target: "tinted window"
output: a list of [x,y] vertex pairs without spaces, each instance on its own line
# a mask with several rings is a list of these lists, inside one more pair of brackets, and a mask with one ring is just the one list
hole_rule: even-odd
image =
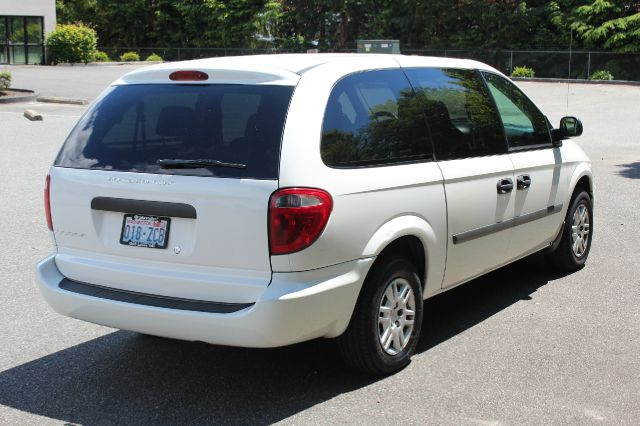
[[[57,159],[55,165],[63,167],[154,173],[228,177],[277,179],[281,137],[288,105],[293,88],[284,86],[240,85],[127,85],[114,87],[86,113],[70,134]],[[246,169],[212,167],[197,169],[162,169],[156,163],[161,159],[212,159],[225,162],[246,164]]]
[[510,147],[523,147],[551,143],[548,125],[545,117],[531,101],[512,83],[503,77],[490,73],[483,73],[501,116]]
[[406,73],[417,92],[423,109],[426,115],[429,129],[434,146],[437,160],[443,160],[490,155],[504,153],[506,149],[502,124],[479,73],[471,70],[424,68],[425,69],[406,69]]
[[408,81],[400,70],[381,70],[354,74],[346,77],[336,84],[330,96],[325,112],[322,135],[321,151],[322,159],[327,165],[335,167],[352,167],[412,161],[422,161],[433,156],[423,115]]

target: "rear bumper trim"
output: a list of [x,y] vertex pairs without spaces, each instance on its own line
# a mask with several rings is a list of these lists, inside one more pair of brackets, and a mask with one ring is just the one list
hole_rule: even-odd
[[[39,288],[45,299],[56,312],[74,318],[110,327],[147,334],[191,341],[201,341],[213,344],[261,348],[282,346],[322,337],[332,338],[341,335],[347,328],[363,282],[374,258],[360,259],[311,271],[288,273],[274,273],[272,281],[248,308],[226,314],[190,310],[182,304],[178,309],[139,304],[145,294],[131,294],[124,292],[111,293],[112,288],[95,286],[69,279],[59,271],[53,254],[37,264],[36,273]],[[204,302],[214,306],[223,303]],[[125,301],[115,299],[116,296],[125,298]],[[135,297],[133,303],[129,303],[130,297]],[[196,300],[186,300],[192,302],[201,303]]]
[[98,210],[118,212],[134,214],[140,214],[197,219],[197,214],[196,210],[192,205],[181,203],[164,202],[143,200],[126,199],[106,197],[97,197],[91,200],[91,209]]
[[189,311],[226,314],[236,312],[251,307],[255,303],[229,303],[205,301],[177,298],[168,297],[115,289],[97,285],[84,283],[68,279],[69,278],[63,278],[58,285],[60,289],[88,296],[134,304]]

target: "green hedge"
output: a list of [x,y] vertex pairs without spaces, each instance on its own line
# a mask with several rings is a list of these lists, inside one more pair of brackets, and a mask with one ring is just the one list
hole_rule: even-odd
[[599,70],[592,73],[589,78],[591,80],[614,80],[614,76],[613,75],[610,71],[606,70]]
[[160,56],[154,53],[151,53],[146,59],[146,61],[163,61],[163,58]]
[[0,92],[2,92],[10,88],[11,84],[12,77],[10,72],[0,72]]
[[96,52],[97,42],[97,38],[95,30],[81,24],[57,25],[55,30],[47,37],[46,45],[51,63],[87,63],[93,61]]
[[514,77],[522,77],[533,78],[535,74],[535,72],[533,69],[526,66],[516,66],[513,70],[511,76]]
[[92,59],[96,62],[109,62],[110,60],[108,54],[102,51],[96,51],[94,54],[94,59]]
[[120,61],[125,62],[141,61],[140,60],[140,56],[135,52],[124,52],[120,57]]

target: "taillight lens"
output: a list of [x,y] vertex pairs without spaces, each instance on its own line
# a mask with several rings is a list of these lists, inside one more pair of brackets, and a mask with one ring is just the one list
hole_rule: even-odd
[[53,231],[53,226],[51,213],[50,202],[50,175],[46,175],[45,193],[44,191],[45,210],[47,223],[49,230]]
[[272,255],[288,254],[302,250],[315,242],[325,228],[332,209],[332,200],[330,195],[324,190],[308,188],[290,188],[277,191],[271,196],[269,208],[269,220],[270,250]]

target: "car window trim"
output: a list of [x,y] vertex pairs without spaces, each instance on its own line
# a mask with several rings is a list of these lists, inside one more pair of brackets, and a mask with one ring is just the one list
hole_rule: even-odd
[[[419,159],[406,159],[408,160],[392,159],[368,160],[369,161],[335,163],[330,165],[325,163],[326,166],[333,169],[355,169],[379,167],[386,167],[399,165],[412,164],[427,163],[436,161],[432,158],[421,158]],[[344,166],[340,165],[344,164]]]
[[524,146],[515,146],[509,147],[509,153],[516,152],[530,151],[537,150],[553,148],[557,148],[551,143],[543,143],[545,144],[540,144]]

